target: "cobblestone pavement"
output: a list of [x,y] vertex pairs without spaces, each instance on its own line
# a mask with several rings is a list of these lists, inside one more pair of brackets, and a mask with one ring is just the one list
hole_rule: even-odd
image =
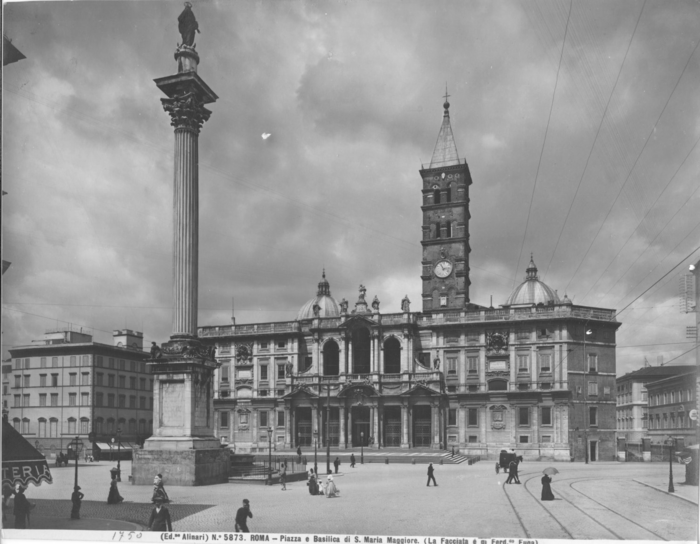
[[[697,538],[697,487],[676,486],[686,499],[663,492],[658,486],[667,476],[668,467],[653,463],[598,463],[587,465],[576,463],[556,463],[559,473],[552,485],[557,501],[540,502],[541,471],[551,463],[526,462],[521,467],[521,485],[504,485],[507,474],[495,474],[492,461],[471,465],[437,465],[434,470],[439,487],[426,487],[426,466],[406,464],[368,464],[346,469],[334,478],[341,492],[339,498],[311,497],[305,482],[289,482],[285,492],[278,486],[228,484],[200,487],[165,486],[173,502],[170,506],[175,531],[233,532],[235,513],[243,498],[249,499],[254,516],[248,526],[255,532],[287,533],[409,535],[583,539],[693,540]],[[144,525],[150,513],[151,486],[134,486],[122,481],[119,488],[126,502],[116,506],[106,505],[110,464],[81,465],[80,483],[86,496],[81,517],[112,519]],[[29,488],[28,498],[39,505],[34,512],[48,520],[67,518],[73,471],[59,470],[53,471],[55,484]],[[123,475],[131,472],[128,463],[122,463]]]

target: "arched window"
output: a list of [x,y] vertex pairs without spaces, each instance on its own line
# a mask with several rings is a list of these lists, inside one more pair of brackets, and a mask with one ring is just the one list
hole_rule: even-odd
[[13,426],[16,431],[21,432],[21,422],[20,418],[14,418],[13,421]]
[[139,434],[143,435],[146,431],[146,423],[145,419],[141,419],[140,421],[139,419]]
[[58,419],[56,418],[50,418],[49,423],[49,435],[52,439],[58,437]]
[[29,434],[30,430],[30,422],[29,418],[23,418],[22,423],[22,433],[25,434]]
[[38,423],[38,436],[39,438],[43,438],[47,437],[47,422],[45,418],[39,418]]
[[446,202],[451,202],[451,186],[447,188],[446,193]]
[[440,194],[440,190],[438,189],[434,189],[433,193],[434,199],[434,204],[440,204],[441,202]]
[[115,429],[114,420],[113,418],[108,418],[106,424],[106,434],[110,435],[114,434]]
[[123,418],[119,418],[118,422],[117,423],[117,430],[127,431],[126,430],[126,420]]
[[82,417],[80,421],[80,434],[87,434],[90,432],[89,419],[85,417]]
[[400,354],[401,356],[401,346],[399,341],[396,337],[391,337],[384,342],[384,373],[389,374],[396,374],[400,373],[401,369]]
[[130,419],[128,425],[128,430],[129,434],[133,435],[136,434],[136,420],[134,419]]
[[103,432],[103,418],[97,418],[95,421],[94,426],[94,430],[97,435],[101,435]]
[[339,375],[339,348],[337,344],[334,340],[330,340],[324,344],[323,351],[323,374],[327,376],[335,376]]
[[352,333],[353,374],[366,374],[370,373],[370,364],[371,344],[370,333],[367,328],[354,329]]
[[69,417],[67,421],[68,425],[68,432],[71,436],[76,434],[76,419],[71,417],[70,419]]
[[446,236],[447,238],[451,238],[452,236],[452,225],[450,221],[446,222]]

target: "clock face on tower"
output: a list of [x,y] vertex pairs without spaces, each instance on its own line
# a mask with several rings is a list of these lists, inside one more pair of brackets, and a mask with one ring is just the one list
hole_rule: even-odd
[[435,275],[439,278],[445,278],[449,276],[452,272],[453,266],[451,262],[447,260],[441,260],[435,265],[434,270]]

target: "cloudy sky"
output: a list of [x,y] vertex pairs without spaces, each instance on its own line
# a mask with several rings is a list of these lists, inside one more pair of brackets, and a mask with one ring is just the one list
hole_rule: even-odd
[[[459,154],[468,161],[474,182],[471,188],[472,302],[500,305],[524,276],[531,251],[544,281],[579,304],[622,309],[618,352],[618,373],[677,357],[694,346],[685,336],[693,316],[679,311],[678,280],[700,253],[687,257],[700,243],[700,104],[699,1],[691,0],[552,1],[355,1],[198,1],[193,7],[202,32],[195,38],[201,59],[199,73],[219,97],[200,136],[200,325],[230,324],[233,297],[237,323],[294,319],[300,306],[314,295],[324,266],[335,298],[355,301],[360,282],[382,301],[382,312],[398,311],[404,294],[420,309],[421,164],[429,162],[439,130],[446,83],[450,96],[452,125]],[[13,263],[3,277],[2,309],[3,359],[9,346],[28,343],[50,329],[71,326],[91,330],[96,340],[111,343],[111,330],[126,327],[144,331],[146,342],[168,340],[171,324],[171,240],[173,132],[152,79],[176,73],[177,18],[182,2],[15,2],[4,6],[4,32],[27,58],[3,69],[3,258]],[[691,362],[693,351],[675,360]],[[669,272],[647,294],[633,300]]]

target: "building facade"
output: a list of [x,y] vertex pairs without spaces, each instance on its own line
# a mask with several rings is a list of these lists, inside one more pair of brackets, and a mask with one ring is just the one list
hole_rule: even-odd
[[113,333],[114,345],[93,342],[90,335],[72,331],[50,331],[43,338],[28,345],[11,348],[12,369],[9,375],[8,408],[8,421],[28,440],[48,456],[67,451],[68,443],[77,436],[88,446],[88,434],[94,431],[96,443],[106,450],[119,429],[121,442],[124,447],[130,447],[132,443],[140,443],[152,433],[153,383],[145,361],[150,355],[142,350],[143,334],[129,330],[118,330]]
[[615,454],[615,337],[618,326],[615,310],[577,306],[542,282],[532,258],[524,279],[499,308],[487,308],[469,302],[469,167],[456,151],[446,102],[439,136],[429,167],[421,169],[423,222],[421,274],[422,288],[422,312],[412,312],[406,297],[400,307],[383,313],[378,295],[369,300],[363,285],[352,310],[348,301],[334,299],[324,272],[315,296],[302,306],[295,321],[199,327],[199,338],[216,347],[221,366],[216,377],[215,398],[218,437],[240,451],[261,451],[271,443],[280,448],[330,444],[338,447],[455,448],[463,453],[494,457],[504,448],[515,448],[527,458],[611,460]]
[[648,434],[652,444],[662,444],[671,437],[682,440],[685,446],[697,444],[696,422],[689,417],[691,412],[697,404],[696,391],[696,382],[697,368],[693,366],[685,366],[686,372],[652,382],[646,384],[649,401],[649,415]]

